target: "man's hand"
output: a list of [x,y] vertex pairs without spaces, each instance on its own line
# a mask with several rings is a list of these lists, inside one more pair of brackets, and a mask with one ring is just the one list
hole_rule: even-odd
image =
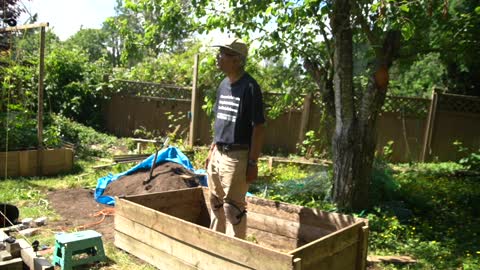
[[258,175],[258,165],[256,164],[248,164],[247,167],[247,184],[251,184],[252,183],[257,179]]

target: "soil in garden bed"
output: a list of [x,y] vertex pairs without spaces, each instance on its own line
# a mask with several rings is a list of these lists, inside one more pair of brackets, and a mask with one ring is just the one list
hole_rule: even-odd
[[200,185],[199,179],[190,171],[181,165],[173,162],[166,162],[156,166],[152,174],[152,179],[148,183],[144,184],[144,180],[148,179],[150,171],[148,170],[138,172],[132,175],[124,176],[108,185],[104,192],[104,195],[115,196],[130,195],[134,195],[166,191],[195,187]]
[[[51,206],[62,218],[61,220],[49,222],[49,227],[56,231],[68,231],[90,229],[100,232],[105,240],[109,241],[113,241],[113,234],[114,230],[113,219],[113,207],[97,203],[94,198],[94,189],[74,188],[76,189],[66,189],[53,191],[48,193],[48,200]],[[103,195],[117,196],[126,195],[135,195],[180,189],[199,186],[199,181],[194,174],[179,164],[170,162],[157,165],[152,174],[152,180],[147,184],[142,184],[149,174],[149,170],[141,171],[135,173],[131,175],[124,176],[108,185]]]

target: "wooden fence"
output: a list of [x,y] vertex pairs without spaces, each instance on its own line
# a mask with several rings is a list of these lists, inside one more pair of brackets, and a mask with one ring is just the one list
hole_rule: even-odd
[[[441,160],[458,160],[460,155],[454,145],[456,140],[474,152],[480,148],[480,98],[438,93],[434,93],[430,99],[388,96],[378,120],[377,131],[378,137],[377,152],[381,153],[388,142],[393,141],[391,160],[397,162]],[[189,139],[191,144],[209,144],[212,138],[211,121],[203,110],[199,109],[204,101],[199,91],[195,91],[196,99],[203,102],[191,102],[192,88],[141,82],[115,81],[113,94],[104,107],[105,122],[107,130],[118,136],[133,136],[134,130],[143,127],[148,130],[155,130],[162,134],[175,131],[186,139],[193,129],[195,135]],[[305,133],[313,129],[324,142],[320,147],[329,148],[330,134],[334,127],[333,123],[321,121],[324,110],[318,98],[312,95],[304,95],[303,106],[291,108],[274,119],[268,119],[266,127],[265,149],[279,149],[285,153],[293,153],[297,151],[298,144],[304,140]],[[267,111],[282,97],[278,94],[264,93]],[[198,111],[194,116],[190,111]],[[190,122],[195,121],[195,126]]]

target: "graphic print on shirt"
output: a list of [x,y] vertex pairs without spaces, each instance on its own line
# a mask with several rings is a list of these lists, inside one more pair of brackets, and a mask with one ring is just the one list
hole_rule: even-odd
[[235,123],[237,118],[239,105],[240,101],[240,98],[229,95],[225,95],[221,94],[220,97],[218,105],[218,109],[217,118],[221,119],[226,121]]

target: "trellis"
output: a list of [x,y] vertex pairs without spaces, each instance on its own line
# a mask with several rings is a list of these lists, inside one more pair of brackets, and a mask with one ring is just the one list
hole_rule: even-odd
[[398,113],[404,116],[422,118],[427,116],[429,108],[430,103],[430,99],[410,97],[387,96],[384,104],[382,108],[382,112]]
[[[43,148],[43,104],[44,88],[45,66],[44,57],[45,59],[45,41],[46,29],[49,25],[49,23],[39,23],[37,24],[32,24],[13,27],[8,27],[0,29],[0,32],[14,32],[22,30],[32,29],[36,28],[40,28],[40,38],[39,61],[39,75],[38,79],[37,116],[37,133],[38,149],[40,152],[39,157],[37,160],[37,169],[39,174],[41,174],[42,167],[43,161],[41,152]],[[7,169],[7,166],[4,167]]]
[[191,98],[192,90],[191,92],[192,87],[179,86],[175,85],[157,83],[149,82],[133,81],[125,80],[116,80],[112,82],[112,83],[116,92],[125,95],[137,96],[156,97],[168,99],[179,99],[188,100]]
[[480,114],[480,98],[476,97],[466,96],[451,94],[440,94],[438,97],[438,110],[458,112],[473,113]]

